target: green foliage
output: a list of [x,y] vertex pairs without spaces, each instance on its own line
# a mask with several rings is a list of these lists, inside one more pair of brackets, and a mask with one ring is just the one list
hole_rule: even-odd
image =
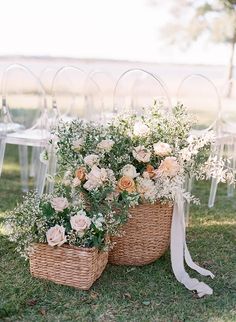
[[[236,217],[235,219],[236,199],[226,198],[226,185],[220,185],[217,195],[216,205],[210,211],[207,207],[207,200],[209,193],[209,184],[200,182],[195,185],[195,193],[202,201],[201,206],[195,206],[191,208],[190,226],[187,231],[187,241],[194,259],[201,265],[211,270],[216,276],[214,280],[203,278],[205,282],[210,284],[214,291],[212,296],[199,299],[175,280],[171,268],[169,252],[154,263],[141,267],[130,267],[109,265],[101,277],[94,285],[90,291],[82,291],[34,278],[30,275],[28,262],[24,261],[15,250],[16,244],[8,240],[4,230],[0,226],[0,321],[21,322],[69,321],[88,322],[92,321],[101,322],[107,321],[142,322],[152,321],[169,322],[179,321],[200,322],[234,322],[236,317],[235,305],[236,299],[235,292],[236,288],[235,271],[236,264],[235,245]],[[1,201],[0,206],[0,219],[6,216],[5,212],[15,207],[16,199],[21,202],[20,182],[16,148],[12,146],[11,150],[7,149],[7,165],[4,169],[0,184]]]

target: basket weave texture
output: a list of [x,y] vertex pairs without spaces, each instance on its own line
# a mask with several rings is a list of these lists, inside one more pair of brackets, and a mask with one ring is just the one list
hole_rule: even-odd
[[115,243],[113,248],[109,253],[109,262],[116,265],[132,265],[139,266],[151,263],[158,259],[165,253],[169,246],[170,240],[170,232],[173,210],[173,206],[169,204],[154,203],[156,204],[142,204],[130,209],[131,218],[129,218],[127,222],[123,227],[124,235],[117,237],[112,237],[111,241]]
[[66,245],[59,247],[52,247],[46,244],[41,243],[37,243],[32,246],[33,248],[30,257],[30,271],[32,276],[49,280],[59,284],[66,285],[85,290],[88,290],[92,285],[100,276],[105,268],[108,260],[108,252],[99,251],[95,248],[83,248]]

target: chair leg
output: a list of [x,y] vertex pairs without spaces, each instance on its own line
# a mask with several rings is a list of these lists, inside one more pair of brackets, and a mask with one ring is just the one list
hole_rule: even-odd
[[5,138],[0,138],[0,178],[1,176],[3,166],[3,162],[5,153],[6,142]]
[[35,177],[36,175],[35,171],[36,173],[37,166],[36,166],[38,163],[40,152],[40,148],[38,147],[32,147],[32,150],[31,161],[29,175],[31,177]]
[[39,147],[41,148],[37,148],[39,153],[35,163],[35,166],[37,170],[35,180],[35,189],[37,192],[40,197],[43,194],[45,185],[45,180],[48,166],[40,161],[39,156],[40,158],[40,154],[44,149],[44,147]]
[[[48,171],[47,174],[52,178],[54,178],[56,174],[57,166],[57,160],[55,148],[54,144],[53,144],[50,146],[49,157]],[[46,192],[49,194],[53,193],[54,189],[54,180],[50,181],[48,180],[46,187]]]
[[[208,207],[211,208],[214,206],[216,195],[217,190],[218,186],[218,178],[212,178],[212,180],[211,185],[209,198],[208,203]],[[217,155],[218,159],[222,157],[224,148],[224,143],[221,143],[217,148]]]
[[28,192],[28,147],[24,145],[20,145],[18,146],[19,152],[19,159],[20,167],[21,179],[21,183],[22,191],[24,192]]
[[[235,171],[236,167],[236,142],[235,142],[232,144],[228,145],[228,157],[231,158],[231,166],[234,171]],[[230,198],[234,196],[234,191],[235,185],[233,184],[229,184],[228,182],[227,187],[227,196]]]

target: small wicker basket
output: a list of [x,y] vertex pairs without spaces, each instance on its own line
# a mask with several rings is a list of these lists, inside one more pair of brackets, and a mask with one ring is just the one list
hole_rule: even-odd
[[84,248],[66,245],[59,247],[52,247],[46,244],[37,243],[32,245],[32,250],[30,254],[30,271],[32,276],[45,279],[50,280],[58,284],[66,285],[85,290],[88,290],[92,285],[100,276],[105,268],[108,260],[108,252],[99,251],[95,248]]
[[158,259],[165,253],[169,246],[170,238],[170,232],[173,209],[173,205],[157,203],[155,204],[142,204],[130,209],[131,218],[128,221],[123,227],[124,234],[120,237],[112,237],[111,240],[115,245],[109,253],[109,262],[116,265],[134,265],[139,266],[151,263]]

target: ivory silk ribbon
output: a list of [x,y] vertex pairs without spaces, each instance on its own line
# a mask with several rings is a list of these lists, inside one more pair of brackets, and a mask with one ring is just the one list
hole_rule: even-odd
[[185,233],[184,203],[184,200],[182,192],[178,192],[176,195],[176,199],[174,205],[172,222],[171,229],[171,241],[170,245],[171,255],[171,263],[174,274],[177,280],[184,285],[187,289],[192,290],[196,290],[199,297],[203,297],[205,295],[210,295],[214,292],[208,285],[203,282],[199,282],[199,280],[195,278],[191,278],[185,270],[184,265],[184,258],[187,265],[199,273],[204,276],[209,276],[214,279],[214,275],[210,271],[203,268],[194,263],[187,247]]

